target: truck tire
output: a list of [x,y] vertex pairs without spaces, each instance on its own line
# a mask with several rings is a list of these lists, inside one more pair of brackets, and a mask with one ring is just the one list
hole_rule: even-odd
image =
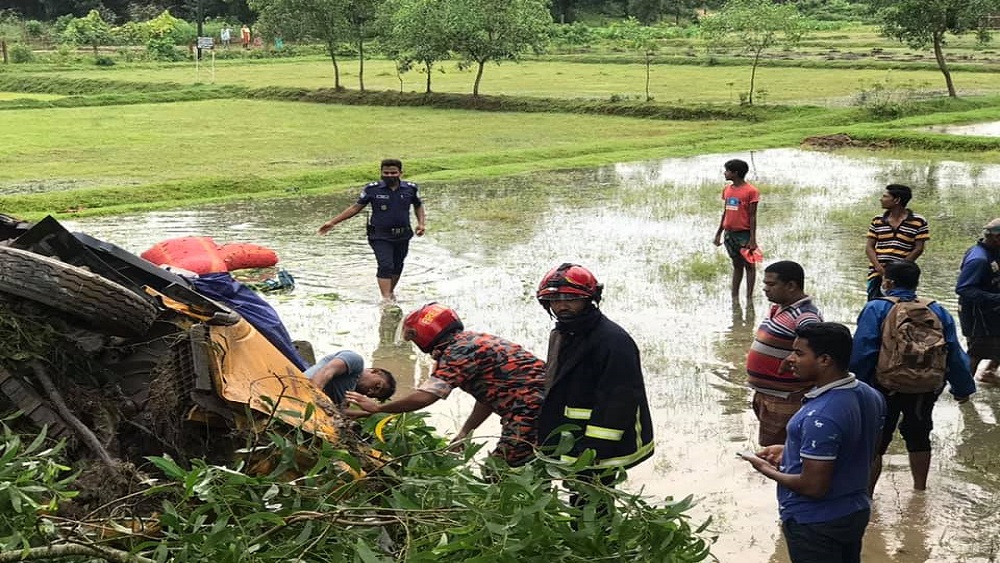
[[158,315],[156,307],[144,297],[114,282],[88,271],[54,259],[30,252],[0,245],[0,291],[28,299],[43,304],[80,319],[93,328],[117,336],[135,336],[144,334]]

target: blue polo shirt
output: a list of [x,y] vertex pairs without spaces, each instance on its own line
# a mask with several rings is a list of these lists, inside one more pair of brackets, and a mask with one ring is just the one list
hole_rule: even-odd
[[787,435],[780,470],[788,474],[801,474],[804,459],[835,462],[835,467],[829,490],[824,497],[818,499],[799,494],[779,485],[777,489],[780,517],[782,521],[792,520],[801,524],[825,522],[870,508],[870,499],[867,492],[871,465],[877,450],[886,413],[885,401],[880,393],[851,375],[805,394],[802,406],[787,425]]
[[364,206],[371,205],[371,213],[368,224],[378,228],[410,227],[410,206],[417,207],[423,206],[419,197],[417,184],[402,180],[396,190],[387,187],[383,181],[369,183],[363,188],[356,204]]

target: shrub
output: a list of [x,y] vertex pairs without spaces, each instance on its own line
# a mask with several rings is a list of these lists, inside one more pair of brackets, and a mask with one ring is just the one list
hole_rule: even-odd
[[586,25],[580,22],[575,22],[571,24],[551,24],[548,29],[550,41],[559,45],[574,46],[585,46],[589,45],[596,39],[596,35],[593,29]]
[[110,67],[116,65],[115,61],[112,57],[105,55],[101,55],[96,57],[94,62],[96,66],[106,67]]
[[123,25],[112,29],[112,36],[116,45],[142,45],[148,42],[151,35],[149,27],[143,23],[135,22],[128,22]]
[[45,29],[43,23],[37,20],[29,20],[24,23],[24,31],[27,36],[33,39],[40,39],[44,34]]
[[36,59],[33,51],[29,46],[22,44],[14,44],[9,50],[9,54],[11,62],[16,64],[33,62]]
[[146,47],[147,53],[150,59],[161,61],[178,61],[184,58],[182,54],[176,49],[173,41],[166,37],[153,37],[147,42]]
[[864,84],[859,92],[855,95],[854,104],[864,110],[872,117],[878,119],[894,119],[907,114],[909,109],[913,106],[916,95],[916,89],[912,84],[894,85],[888,76],[882,81]]

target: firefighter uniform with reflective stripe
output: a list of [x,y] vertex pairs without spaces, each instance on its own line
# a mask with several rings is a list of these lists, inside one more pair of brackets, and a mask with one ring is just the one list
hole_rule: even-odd
[[546,383],[546,394],[539,421],[539,436],[549,447],[559,444],[559,437],[551,435],[557,427],[569,424],[579,428],[572,431],[575,442],[573,449],[562,457],[572,461],[588,448],[596,451],[596,468],[629,468],[650,457],[653,452],[653,430],[637,346],[627,332],[594,307],[570,322],[558,321],[550,336]]

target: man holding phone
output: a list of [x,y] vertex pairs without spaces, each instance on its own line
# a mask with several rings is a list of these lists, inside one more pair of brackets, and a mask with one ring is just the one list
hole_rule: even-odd
[[804,396],[802,408],[792,417],[784,445],[767,446],[756,455],[742,455],[758,472],[777,482],[780,519],[792,563],[860,563],[862,539],[870,517],[871,500],[868,489],[872,461],[876,455],[886,414],[886,404],[881,394],[848,372],[852,346],[852,334],[843,324],[820,322],[798,328],[788,363],[800,379],[814,381],[815,387]]

